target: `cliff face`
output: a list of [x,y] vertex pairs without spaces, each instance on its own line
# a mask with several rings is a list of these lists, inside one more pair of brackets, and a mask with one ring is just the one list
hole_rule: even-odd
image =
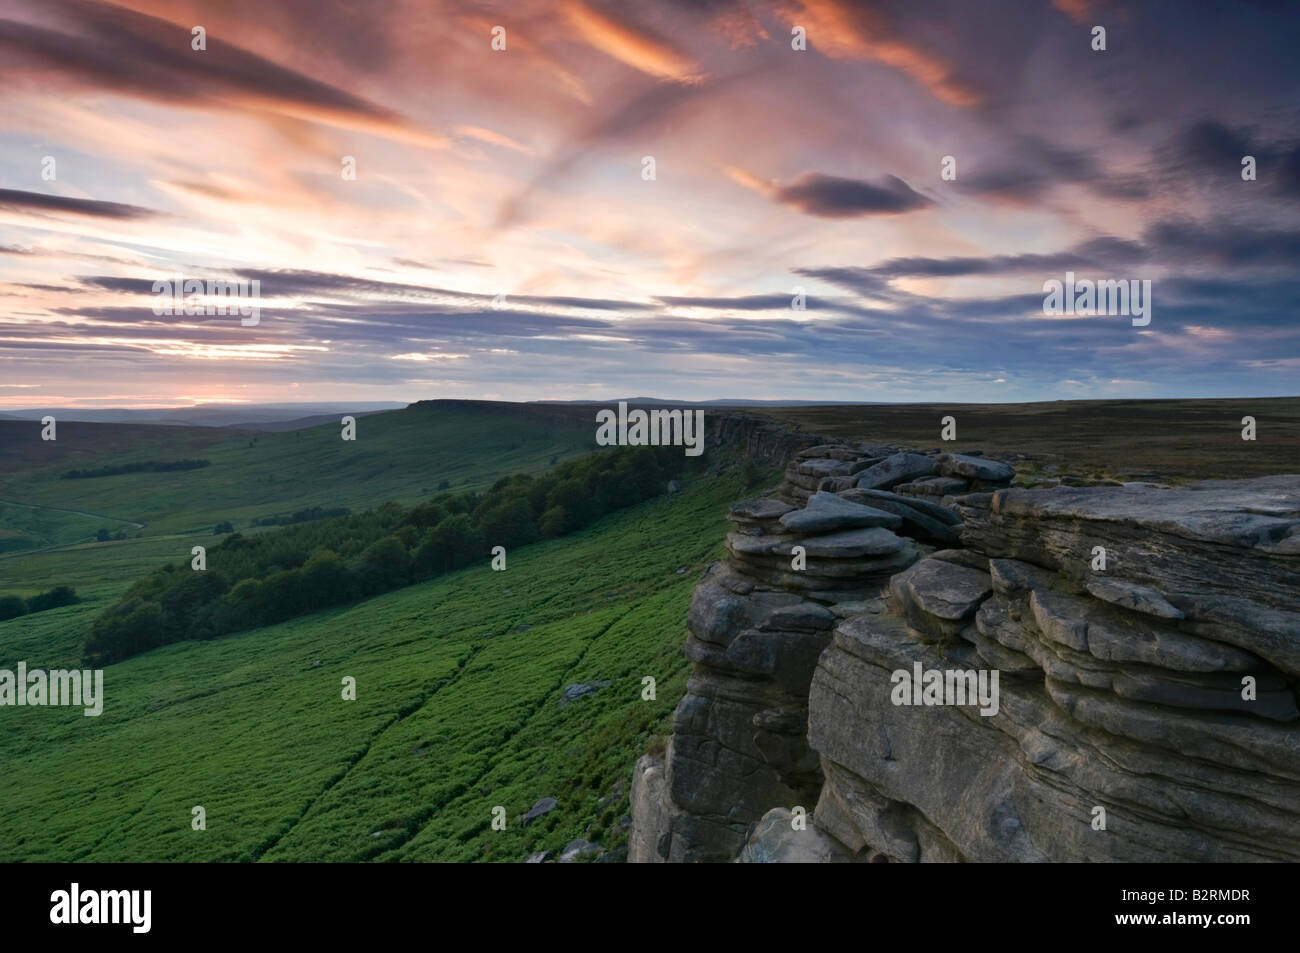
[[[941,457],[898,453],[892,448],[835,445],[811,447],[798,453],[788,470],[783,499],[757,499],[736,504],[729,515],[736,529],[727,538],[728,559],[710,566],[697,586],[687,618],[686,656],[695,664],[663,762],[648,756],[638,762],[632,795],[634,820],[628,859],[640,862],[730,860],[740,853],[751,827],[773,806],[814,806],[822,785],[820,760],[808,743],[808,696],[813,672],[837,622],[876,606],[890,577],[919,559],[918,538],[956,539],[958,517],[920,493],[914,497],[876,487],[897,487],[904,480],[932,478],[957,464]],[[751,445],[784,446],[766,427],[746,434]],[[840,494],[817,490],[818,485],[834,486],[847,478],[855,485]],[[945,478],[966,488],[967,480]],[[995,474],[1005,481],[1009,468]]]
[[[656,835],[640,837],[654,852],[638,852],[636,859],[685,861],[732,858],[741,848],[750,825],[775,804],[813,803],[822,783],[817,758],[806,742],[808,686],[818,657],[828,643],[835,621],[864,599],[874,597],[892,572],[916,560],[916,548],[891,530],[902,525],[899,517],[826,494],[817,494],[803,510],[775,500],[754,500],[734,506],[730,516],[738,528],[728,536],[729,561],[710,566],[697,586],[688,615],[686,654],[695,667],[679,707],[663,770],[660,803],[647,808],[644,787],[659,775],[638,770],[636,801],[661,817]],[[791,571],[796,546],[804,550],[804,569]]]
[[[711,566],[699,584],[689,615],[687,653],[696,666],[664,762],[642,757],[634,774],[631,861],[1300,860],[1300,533],[1300,476],[1211,482],[1180,489],[1129,487],[992,489],[1010,480],[1010,467],[987,459],[841,446],[806,449],[791,464],[779,500],[746,501],[733,509],[728,561]],[[790,813],[798,806],[812,815],[805,831]],[[795,566],[795,546],[803,546],[805,565]]]
[[778,463],[784,463],[808,448],[827,443],[828,439],[812,433],[790,431],[764,418],[745,414],[705,412],[706,432],[710,443],[728,445],[743,448],[747,456]]

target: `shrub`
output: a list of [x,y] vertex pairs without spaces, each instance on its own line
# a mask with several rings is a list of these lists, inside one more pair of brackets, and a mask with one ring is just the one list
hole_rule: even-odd
[[568,515],[565,528],[562,532],[567,532],[585,524],[594,513],[591,499],[583,481],[574,476],[558,484],[548,497],[546,503],[547,510],[558,508]]
[[417,564],[436,574],[454,571],[486,556],[486,548],[482,535],[474,529],[468,516],[464,514],[456,514],[445,519],[436,527],[428,531],[416,558]]
[[448,516],[447,508],[437,501],[430,501],[413,507],[406,516],[405,522],[410,525],[422,530],[435,526]]
[[407,585],[410,580],[411,562],[406,547],[398,537],[389,535],[367,547],[360,555],[356,569],[364,591],[371,593],[379,593]]
[[94,623],[86,645],[85,654],[88,664],[97,667],[124,659],[162,645],[163,618],[161,609],[157,603],[135,599],[113,607]]
[[41,594],[34,596],[27,600],[27,611],[33,613],[78,603],[80,601],[72,587],[61,585]]
[[26,602],[21,597],[11,595],[7,596],[0,596],[0,622],[21,616],[27,613],[28,611]]
[[161,594],[158,603],[163,615],[163,642],[170,643],[188,638],[197,615],[209,603],[217,599],[230,589],[229,583],[224,574],[217,570],[210,570],[199,572],[191,570],[179,583]]
[[559,537],[566,532],[569,521],[568,515],[563,507],[556,506],[547,510],[539,520],[539,531],[542,537],[547,539]]
[[489,546],[501,545],[509,548],[534,542],[540,538],[531,505],[526,497],[514,497],[504,501],[485,513],[476,513],[479,529]]

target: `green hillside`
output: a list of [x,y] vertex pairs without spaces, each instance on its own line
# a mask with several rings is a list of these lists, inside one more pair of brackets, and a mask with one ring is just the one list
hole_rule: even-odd
[[[629,767],[654,733],[664,733],[684,688],[683,619],[698,572],[720,553],[727,505],[748,491],[737,467],[562,538],[517,549],[502,573],[480,565],[360,603],[216,641],[177,643],[106,668],[104,715],[89,719],[77,708],[0,708],[0,860],[521,860],[532,850],[557,849],[579,836],[613,849],[624,843]],[[74,665],[89,621],[107,598],[123,591],[135,566],[153,567],[160,538],[79,547],[101,553],[99,583],[89,562],[81,567],[91,601],[0,623],[0,668],[24,658],[32,668]],[[64,552],[32,560],[32,587],[75,580],[49,570],[76,554]],[[557,798],[558,808],[524,829],[519,818],[538,798]],[[610,681],[593,695],[562,704],[566,685]],[[491,810],[499,804],[507,811],[508,830],[491,830]],[[206,808],[207,831],[191,830],[191,808]],[[456,458],[467,475],[489,447]],[[341,700],[341,679],[356,678],[357,701]],[[642,701],[642,678],[657,679],[657,700]],[[544,462],[540,442],[517,462]],[[202,477],[203,470],[167,476]]]
[[[389,500],[410,503],[434,494],[445,481],[447,488],[464,489],[488,485],[506,473],[543,471],[559,460],[596,449],[594,418],[588,410],[460,401],[430,401],[357,419],[356,441],[343,441],[338,423],[275,433],[204,428],[60,422],[56,441],[41,442],[39,424],[0,420],[0,555],[93,540],[99,528],[127,535],[207,532],[218,522],[231,521],[242,531],[256,518],[288,514],[311,507],[365,509]],[[63,479],[69,471],[200,458],[210,462],[205,468],[172,472],[137,472],[85,479]],[[0,575],[13,570],[0,561]]]

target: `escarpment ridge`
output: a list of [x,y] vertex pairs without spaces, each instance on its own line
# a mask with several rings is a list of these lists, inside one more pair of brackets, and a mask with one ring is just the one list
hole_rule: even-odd
[[784,482],[774,495],[733,505],[726,559],[707,568],[696,589],[687,619],[686,655],[695,666],[662,759],[643,755],[634,769],[629,860],[642,862],[1211,861],[1300,861],[1300,475],[1207,481],[1177,488],[1120,484],[1014,489],[1012,463],[984,456],[832,442],[792,450]]

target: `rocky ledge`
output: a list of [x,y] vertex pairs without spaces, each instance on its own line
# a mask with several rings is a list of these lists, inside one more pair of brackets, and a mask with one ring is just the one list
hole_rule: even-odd
[[[932,500],[890,491],[898,482],[875,471],[876,484],[845,487],[838,493],[813,489],[798,495],[742,501],[731,508],[726,560],[711,565],[697,585],[687,619],[686,655],[694,665],[686,694],[676,710],[673,734],[662,761],[646,755],[637,765],[632,795],[634,815],[629,858],[635,862],[729,860],[738,855],[752,826],[775,804],[814,804],[822,783],[819,757],[808,745],[807,702],[813,670],[837,622],[877,605],[891,577],[915,563],[933,540],[955,541],[961,528],[956,513]],[[825,444],[797,453],[787,472],[787,481],[799,479],[802,467],[844,463],[864,474],[879,461],[893,466],[872,447]],[[928,461],[931,473],[939,456],[915,455]],[[923,475],[915,465],[904,469],[909,476]],[[1014,472],[1008,467],[996,475],[1007,480]],[[980,460],[987,469],[1006,465]]]
[[[728,559],[705,572],[688,615],[687,655],[696,665],[663,762],[644,756],[634,774],[630,861],[1170,861],[1300,860],[1300,476],[1207,482],[1176,489],[1117,487],[989,490],[1014,474],[977,454],[940,454],[832,445],[810,448],[794,458],[778,498],[743,502],[733,509]],[[961,494],[917,490],[935,480],[963,481]],[[792,568],[796,546],[806,553],[805,569]]]

